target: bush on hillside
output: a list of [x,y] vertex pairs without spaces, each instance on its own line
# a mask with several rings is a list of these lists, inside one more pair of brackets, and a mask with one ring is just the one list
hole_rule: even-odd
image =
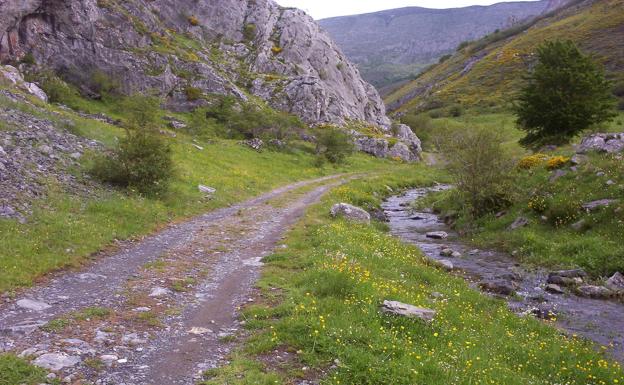
[[501,138],[498,133],[483,129],[475,130],[455,130],[446,135],[441,144],[448,161],[447,167],[453,178],[465,206],[469,208],[470,214],[476,218],[492,212],[500,211],[511,204],[511,172],[513,168],[513,162],[511,158],[504,150],[501,144]]
[[517,121],[519,125],[527,134],[521,141],[522,146],[534,148],[547,144],[564,144],[589,127],[609,120],[614,117],[614,101],[611,91],[611,85],[605,78],[604,72],[591,58],[583,54],[572,41],[550,41],[540,46],[537,52],[539,60],[534,70],[530,73],[527,83],[521,91],[516,108]]
[[206,117],[210,123],[216,125],[219,129],[217,130],[219,135],[227,138],[238,139],[249,139],[254,138],[287,140],[293,133],[296,129],[300,129],[305,126],[298,117],[287,113],[275,110],[267,106],[250,103],[241,103],[233,97],[229,96],[220,98],[215,104],[206,109]]
[[159,99],[147,96],[136,95],[125,98],[123,105],[126,118],[127,136],[120,140],[116,149],[106,156],[97,157],[90,171],[92,175],[101,181],[125,188],[150,196],[157,196],[166,192],[174,170],[171,147],[157,133],[160,121]]
[[355,149],[351,136],[347,133],[337,128],[330,126],[319,127],[317,135],[317,146],[316,151],[319,163],[323,160],[325,160],[333,164],[340,164],[345,162],[346,158],[352,154]]
[[173,162],[171,156],[171,150],[161,137],[143,128],[128,130],[127,136],[120,140],[118,147],[112,154],[96,158],[91,170],[91,174],[101,181],[129,189],[148,196],[158,196],[166,191],[173,173]]
[[47,95],[50,102],[55,103],[67,104],[68,101],[76,97],[76,91],[55,74],[52,72],[45,72],[40,74],[39,83],[44,91]]

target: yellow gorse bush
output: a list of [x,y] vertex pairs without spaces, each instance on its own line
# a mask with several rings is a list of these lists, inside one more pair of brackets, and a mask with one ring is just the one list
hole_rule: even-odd
[[558,169],[562,167],[570,161],[569,157],[560,156],[557,156],[550,158],[547,163],[547,168],[550,170]]
[[541,153],[537,153],[523,158],[518,162],[518,167],[522,169],[531,169],[539,166],[543,164],[549,160],[549,156]]

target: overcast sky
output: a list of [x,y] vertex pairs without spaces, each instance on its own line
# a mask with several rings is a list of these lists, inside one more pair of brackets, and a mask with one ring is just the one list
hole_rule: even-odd
[[472,5],[489,5],[503,1],[501,0],[408,0],[276,0],[281,6],[296,7],[304,10],[316,19],[338,16],[358,14],[372,12],[389,9],[411,6],[417,6],[431,8],[445,8],[462,7]]

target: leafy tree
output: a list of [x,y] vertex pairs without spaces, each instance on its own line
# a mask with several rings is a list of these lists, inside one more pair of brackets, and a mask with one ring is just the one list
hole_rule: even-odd
[[316,151],[320,161],[324,159],[333,164],[342,164],[354,151],[354,145],[351,136],[345,132],[337,128],[330,126],[324,126],[319,128],[317,136],[317,147]]
[[537,48],[538,63],[527,79],[527,83],[521,91],[516,109],[517,121],[519,125],[528,134],[519,142],[526,147],[538,147],[545,144],[564,144],[583,131],[593,125],[608,121],[614,117],[614,100],[611,94],[611,85],[605,78],[603,70],[588,56],[583,54],[572,41],[549,41]]

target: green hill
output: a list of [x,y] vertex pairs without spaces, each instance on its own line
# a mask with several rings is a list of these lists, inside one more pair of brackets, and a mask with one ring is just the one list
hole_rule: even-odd
[[466,43],[450,58],[430,68],[415,80],[405,85],[388,96],[386,100],[390,110],[396,112],[410,112],[449,108],[454,105],[460,105],[464,107],[487,107],[506,108],[512,100],[524,74],[535,62],[535,49],[543,41],[557,39],[570,39],[576,42],[582,50],[589,53],[605,66],[609,77],[616,82],[616,88],[620,88],[624,79],[624,0],[599,0],[575,2],[560,11],[545,15],[537,20],[510,29],[489,35],[478,41]]

